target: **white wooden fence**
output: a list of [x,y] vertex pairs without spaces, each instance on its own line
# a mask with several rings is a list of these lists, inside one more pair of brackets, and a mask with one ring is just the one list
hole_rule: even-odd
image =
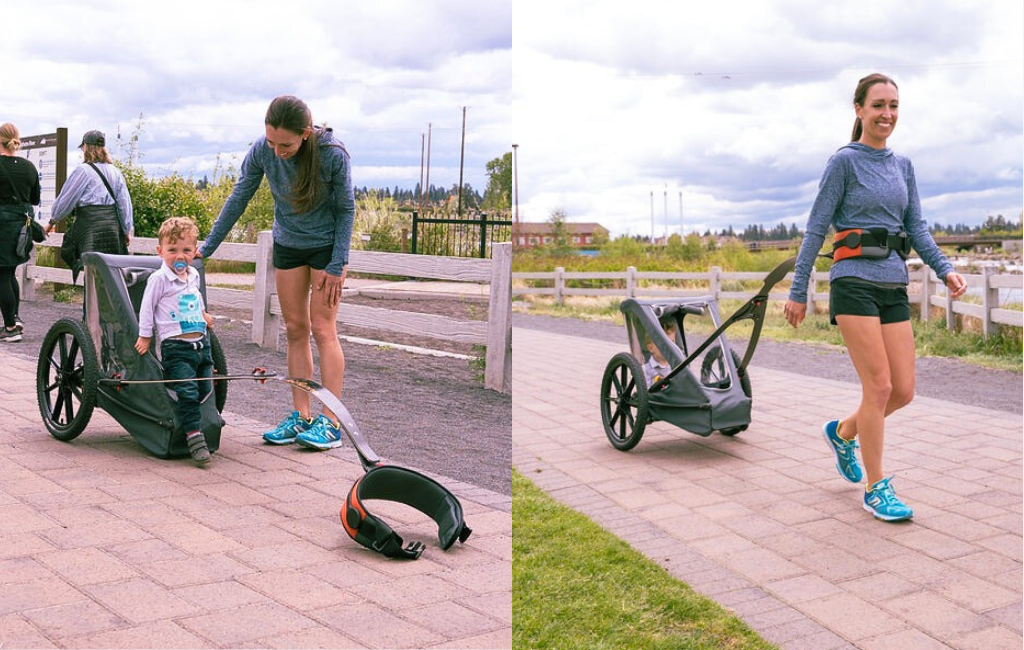
[[[643,298],[700,296],[711,295],[717,300],[728,299],[746,300],[753,296],[756,289],[745,291],[723,291],[723,282],[736,281],[761,282],[767,274],[756,272],[723,272],[720,267],[712,267],[708,273],[658,272],[640,272],[631,266],[624,272],[566,272],[561,266],[553,272],[514,272],[512,295],[533,295],[552,296],[560,306],[568,296],[615,296]],[[910,290],[918,289],[909,295],[911,303],[921,305],[920,318],[927,321],[931,307],[944,308],[949,329],[957,329],[956,313],[980,320],[984,336],[988,337],[999,324],[1020,328],[1024,327],[1024,313],[1019,309],[1005,309],[1000,306],[999,289],[1013,289],[1019,292],[1024,288],[1024,276],[1017,274],[996,274],[992,268],[986,267],[981,274],[964,274],[970,293],[980,293],[982,302],[977,304],[963,300],[952,300],[945,288],[928,266],[910,271]],[[819,283],[828,284],[828,272],[814,271],[810,285],[814,289],[808,292],[810,310],[828,309],[829,292],[816,290]],[[571,286],[576,281],[615,283],[616,287],[584,288]],[[702,283],[699,289],[665,289],[666,283]],[[789,288],[776,285],[777,291],[772,292],[771,299],[786,300]],[[525,286],[540,281],[551,286],[538,287]],[[793,280],[791,272],[785,279]],[[657,285],[648,287],[650,281]]]
[[[505,393],[511,391],[511,244],[493,244],[492,259],[464,258],[356,251],[350,253],[349,272],[489,285],[488,321],[460,321],[440,315],[375,308],[340,302],[338,322],[354,326],[486,346],[485,387]],[[252,311],[252,340],[259,345],[278,348],[282,321],[272,264],[272,241],[270,232],[260,232],[256,244],[223,243],[218,248],[214,259],[256,263],[254,291],[208,287],[207,297],[211,305]],[[72,283],[70,269],[35,266],[35,249],[32,258],[17,271],[23,300],[34,300],[36,282]],[[154,238],[132,238],[130,253],[155,254],[158,241]],[[60,248],[63,236],[59,233],[51,233],[47,240],[38,246]]]

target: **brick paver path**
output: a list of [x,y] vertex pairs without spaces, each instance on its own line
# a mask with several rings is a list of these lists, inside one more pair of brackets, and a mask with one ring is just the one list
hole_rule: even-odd
[[698,590],[731,609],[767,639],[788,650],[927,650],[938,649],[1019,650],[1022,646],[1022,423],[1019,415],[920,398],[888,420],[885,463],[900,496],[916,510],[913,523],[879,523],[861,508],[861,487],[841,480],[819,431],[823,421],[850,412],[859,399],[860,386],[758,368],[755,355],[751,369],[754,410],[751,428],[732,439],[717,434],[705,439],[662,422],[650,426],[639,445],[628,454],[614,450],[604,437],[599,408],[600,381],[606,363],[623,345],[515,328],[513,380],[513,458],[518,470],[557,499],[586,514]]
[[[147,454],[112,418],[98,408],[85,432],[70,444],[52,439],[41,424],[35,396],[35,364],[0,352],[0,648],[216,648],[221,647],[308,648],[507,648],[511,646],[511,497],[437,477],[459,496],[474,535],[445,553],[437,547],[436,525],[420,513],[400,504],[376,502],[378,512],[406,538],[422,540],[428,547],[418,561],[390,560],[356,545],[345,534],[337,517],[345,494],[362,471],[350,447],[321,454],[295,447],[264,446],[258,434],[268,426],[228,412],[220,450],[206,469],[185,460],[160,460]],[[246,408],[229,400],[228,410]]]

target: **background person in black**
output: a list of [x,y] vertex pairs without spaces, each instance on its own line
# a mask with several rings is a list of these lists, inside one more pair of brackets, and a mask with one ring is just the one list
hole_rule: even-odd
[[0,342],[21,342],[23,327],[19,315],[20,292],[15,276],[16,267],[28,260],[17,257],[15,248],[21,228],[25,225],[26,216],[34,218],[33,205],[39,205],[41,190],[38,171],[29,160],[16,156],[21,144],[19,131],[13,124],[5,123],[0,128],[0,309],[5,324],[0,334]]

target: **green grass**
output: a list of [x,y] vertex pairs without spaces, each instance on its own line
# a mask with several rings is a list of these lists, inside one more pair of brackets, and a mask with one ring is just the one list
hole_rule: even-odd
[[517,472],[513,477],[513,520],[516,524],[513,542],[513,648],[579,650],[771,650],[776,647],[763,640],[742,621],[668,574],[665,570],[606,531],[586,517],[554,501]]

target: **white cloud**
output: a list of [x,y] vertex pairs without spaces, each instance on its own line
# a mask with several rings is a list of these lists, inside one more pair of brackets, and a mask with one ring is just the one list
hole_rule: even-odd
[[708,4],[651,2],[614,3],[578,0],[570,2],[521,2],[515,6],[515,138],[519,143],[520,217],[540,222],[560,207],[575,221],[600,221],[615,233],[650,234],[650,192],[655,192],[655,232],[660,235],[666,211],[671,225],[679,223],[678,193],[682,192],[686,230],[780,222],[804,224],[825,160],[848,140],[853,121],[852,94],[858,78],[878,70],[897,78],[901,91],[900,124],[889,145],[914,161],[929,221],[979,223],[994,209],[1021,211],[1022,127],[1021,111],[1024,68],[1020,51],[1022,20],[1020,3],[1007,0],[980,4],[961,1],[887,3],[873,0],[845,5],[796,0],[755,3],[726,0]]
[[147,170],[200,176],[213,170],[218,155],[224,158],[241,151],[262,132],[263,116],[272,97],[291,93],[306,100],[316,121],[330,124],[353,153],[354,181],[359,185],[371,185],[357,175],[364,166],[382,186],[408,185],[408,166],[419,168],[421,134],[434,122],[433,183],[450,186],[458,182],[462,106],[468,106],[464,179],[482,191],[486,184],[485,163],[510,149],[511,4],[487,0],[391,1],[343,5],[329,0],[296,0],[284,4],[267,0],[181,1],[169,4],[107,0],[85,3],[18,2],[5,7],[5,22],[26,28],[6,31],[0,46],[5,75],[4,121],[13,121],[25,135],[67,127],[73,147],[85,130],[99,128],[115,143],[117,132],[128,138],[141,122],[140,144]]

